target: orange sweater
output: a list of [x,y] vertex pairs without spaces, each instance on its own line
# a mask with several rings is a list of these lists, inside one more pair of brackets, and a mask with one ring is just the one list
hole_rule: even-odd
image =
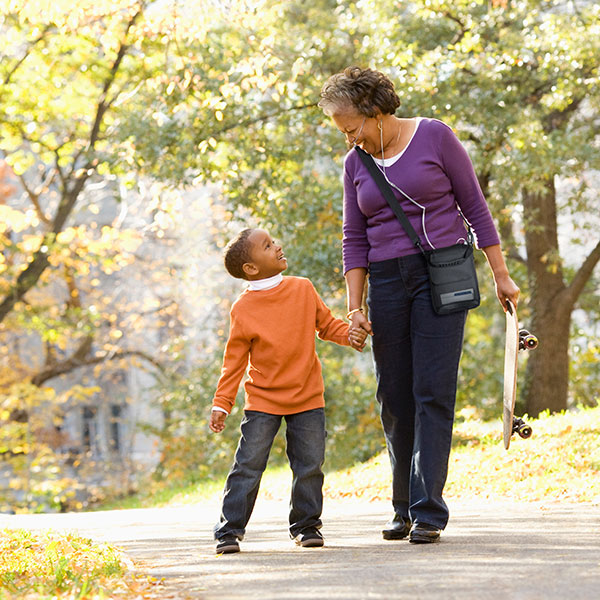
[[257,291],[245,290],[232,306],[230,332],[224,355],[223,365],[213,404],[230,412],[234,404],[240,382],[249,362],[248,379],[245,384],[245,409],[280,415],[296,413],[324,406],[324,388],[320,365],[315,346],[315,330],[321,339],[348,346],[348,324],[333,316],[308,279],[296,277],[284,277],[282,282],[274,288]]

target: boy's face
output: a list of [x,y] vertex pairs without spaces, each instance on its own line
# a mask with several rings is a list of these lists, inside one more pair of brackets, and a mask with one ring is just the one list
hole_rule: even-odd
[[277,244],[265,230],[256,229],[249,235],[248,240],[251,245],[251,249],[250,253],[252,262],[245,263],[244,269],[249,280],[254,280],[268,278],[283,272],[287,267],[287,260],[283,254],[281,245]]

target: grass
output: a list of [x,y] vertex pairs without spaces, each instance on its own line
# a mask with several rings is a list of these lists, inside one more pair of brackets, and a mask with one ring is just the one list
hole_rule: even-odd
[[[543,414],[537,419],[528,419],[533,428],[533,436],[526,441],[514,435],[508,452],[503,447],[501,420],[484,422],[467,418],[468,411],[459,414],[454,432],[453,448],[450,458],[449,473],[444,495],[449,498],[506,499],[522,501],[600,502],[600,406],[592,409],[580,409],[554,415]],[[332,497],[357,497],[367,500],[390,499],[390,474],[387,456],[383,452],[362,465],[328,475],[326,479],[326,495]]]
[[501,422],[497,421],[492,429],[473,428],[469,421],[459,423],[456,429],[456,444],[451,460],[448,493],[454,496],[476,495],[485,498],[500,497],[526,501],[600,502],[600,406],[592,409],[581,409],[555,415],[544,414],[538,419],[528,421],[533,427],[533,436],[526,441],[515,435],[507,452],[501,442]]
[[[112,499],[97,506],[92,510],[108,510],[144,508],[200,503],[204,501],[211,500],[220,495],[223,489],[225,481],[225,475],[213,479],[192,484],[176,482],[172,484],[160,484],[150,480],[143,486],[143,491],[129,497]],[[279,471],[290,471],[285,467],[269,468],[263,478],[263,482]]]
[[[508,452],[502,446],[502,420],[484,421],[473,418],[471,410],[465,409],[457,415],[445,494],[449,498],[508,499],[522,501],[600,502],[600,407],[592,408],[581,408],[554,415],[543,414],[537,419],[528,419],[533,428],[533,436],[526,441],[514,435]],[[326,474],[324,492],[326,498],[358,498],[369,501],[390,499],[390,468],[386,452],[382,451],[367,462]],[[173,486],[158,492],[150,490],[145,494],[111,503],[110,508],[126,508],[198,503],[209,500],[216,501],[223,490],[224,478],[188,486]],[[260,496],[273,499],[289,498],[291,475],[289,467],[268,467],[261,483]]]
[[154,598],[158,582],[153,578],[137,576],[130,571],[132,564],[121,551],[107,544],[99,544],[71,534],[43,533],[5,529],[0,531],[0,600],[24,600],[35,599],[70,600]]

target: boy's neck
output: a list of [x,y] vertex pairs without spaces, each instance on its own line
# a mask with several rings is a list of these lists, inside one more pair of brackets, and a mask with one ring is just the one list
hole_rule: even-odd
[[271,277],[260,279],[252,280],[248,280],[248,289],[254,291],[258,291],[270,289],[275,287],[281,283],[283,279],[282,273],[279,273]]

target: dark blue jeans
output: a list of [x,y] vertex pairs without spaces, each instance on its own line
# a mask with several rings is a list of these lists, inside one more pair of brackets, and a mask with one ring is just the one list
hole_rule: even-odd
[[435,313],[432,306],[426,262],[420,253],[370,264],[369,270],[369,314],[373,329],[372,345],[377,383],[377,399],[380,405],[383,428],[392,469],[392,502],[396,513],[417,523],[427,523],[443,529],[448,521],[448,508],[441,495],[446,481],[453,426],[458,367],[462,348],[466,310],[441,317]]
[[241,540],[254,507],[262,475],[266,467],[270,451],[283,417],[286,421],[286,451],[293,475],[289,519],[289,528],[292,539],[308,528],[320,528],[322,523],[320,518],[323,504],[322,491],[324,476],[322,470],[325,451],[325,417],[323,408],[283,416],[254,411],[245,411],[241,426],[241,437],[236,451],[234,463],[226,482],[220,521],[214,528],[215,540],[227,535],[235,535]]

